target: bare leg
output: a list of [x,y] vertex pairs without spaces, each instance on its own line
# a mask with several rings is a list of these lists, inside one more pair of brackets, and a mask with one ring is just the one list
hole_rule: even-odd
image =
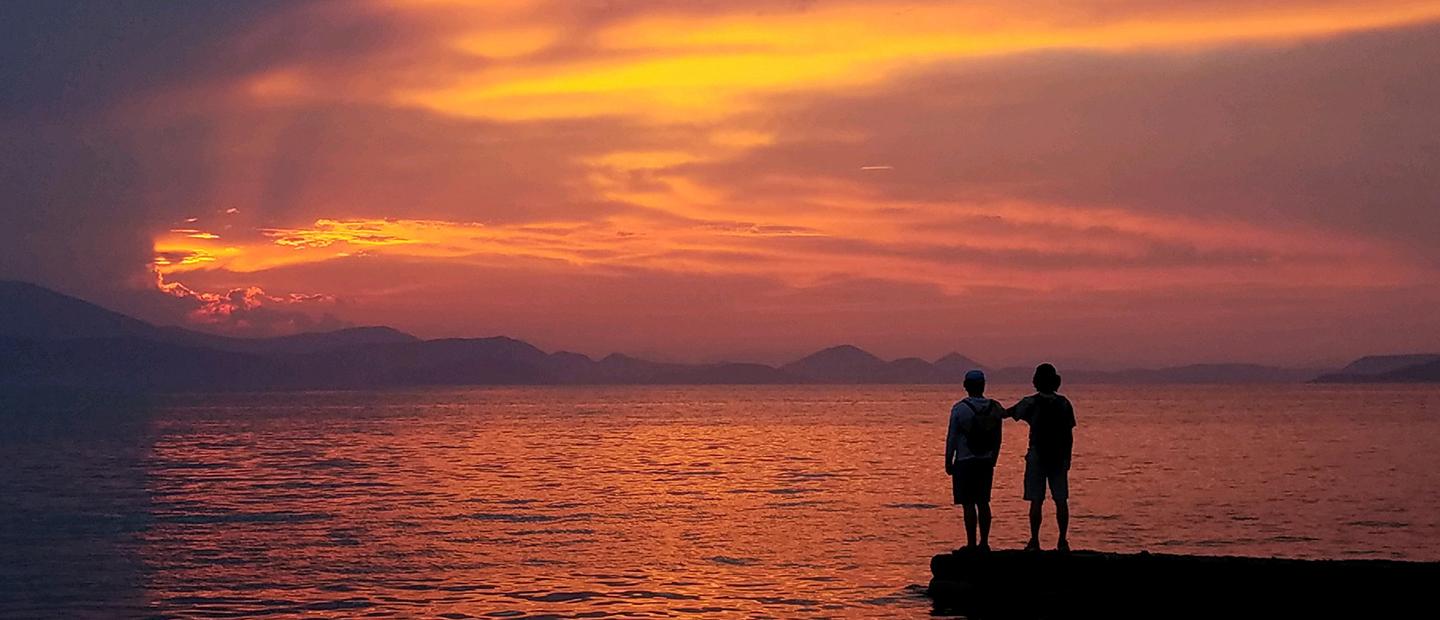
[[988,548],[988,541],[992,520],[992,514],[990,504],[987,502],[978,505],[979,528],[981,546]]
[[1039,542],[1039,534],[1042,518],[1043,500],[1037,500],[1031,502],[1029,514],[1031,537],[1029,546],[1034,546],[1038,548]]
[[1068,500],[1055,500],[1056,510],[1056,515],[1059,537],[1058,545],[1064,547],[1068,547],[1068,539],[1067,541],[1069,512],[1068,509]]
[[976,523],[977,517],[975,504],[968,503],[963,505],[963,510],[964,522],[967,538],[967,547],[974,547],[976,543]]

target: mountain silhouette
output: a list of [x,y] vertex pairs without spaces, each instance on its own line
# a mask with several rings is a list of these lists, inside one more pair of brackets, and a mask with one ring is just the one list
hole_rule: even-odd
[[933,383],[959,383],[963,381],[964,374],[972,369],[980,369],[989,372],[991,369],[970,358],[960,354],[952,352],[938,359],[933,363],[930,378]]
[[268,338],[237,338],[199,332],[176,327],[160,327],[30,283],[0,280],[0,338],[30,340],[134,339],[241,353],[303,353],[375,343],[419,341],[415,337],[389,327],[360,327]]
[[881,381],[888,376],[890,368],[884,360],[853,345],[845,344],[827,348],[782,366],[781,371],[815,382],[830,383],[860,383]]
[[549,354],[524,341],[506,337],[423,340],[389,327],[362,327],[270,338],[236,338],[171,327],[160,327],[36,285],[19,282],[0,283],[0,386],[33,386],[176,390],[348,389],[440,385],[557,384],[621,383],[716,384],[798,383],[805,380],[760,363],[685,364],[658,363],[616,354],[597,361],[578,353],[560,352]]
[[796,383],[798,378],[766,365],[751,363],[683,364],[653,362],[619,354],[611,354],[600,361],[583,382],[592,383],[692,384],[773,384]]
[[302,354],[367,345],[420,342],[419,338],[389,327],[379,326],[364,326],[321,332],[314,332],[267,338],[236,338],[191,331],[176,327],[164,327],[159,329],[167,335],[156,339],[226,351],[262,354]]
[[16,338],[50,340],[82,338],[139,338],[158,339],[159,329],[148,323],[106,309],[94,304],[25,282],[0,281],[0,338]]
[[[1078,370],[1065,373],[1067,380],[1091,383],[1166,383],[1189,384],[1220,383],[1230,384],[1303,382],[1314,378],[1323,371],[1303,368],[1297,369],[1238,363],[1209,363],[1150,369],[1132,369],[1112,371],[1092,371]],[[1029,376],[1027,369],[1025,376],[1027,381]]]
[[1336,372],[1319,376],[1317,382],[1336,383],[1435,382],[1440,381],[1440,354],[1369,355],[1358,359]]
[[1382,374],[1380,378],[1382,381],[1405,382],[1440,382],[1440,359],[1406,367]]
[[931,376],[935,371],[934,367],[930,362],[914,357],[895,359],[887,363],[885,372],[878,378],[878,382],[887,383],[913,383],[922,382],[927,383],[931,381]]
[[828,348],[781,367],[782,371],[818,383],[960,383],[965,373],[974,369],[987,369],[984,365],[958,353],[949,353],[932,363],[917,357],[901,358],[888,362],[856,346],[847,344]]
[[[389,327],[363,327],[271,338],[236,338],[171,327],[160,327],[33,284],[0,281],[0,387],[114,388],[136,390],[220,390],[359,389],[414,386],[582,384],[826,384],[913,383],[958,384],[969,369],[984,368],[993,383],[1029,384],[1031,366],[992,369],[956,352],[931,362],[913,357],[887,361],[852,344],[826,348],[779,367],[743,362],[692,364],[656,362],[615,353],[598,360],[573,352],[548,353],[524,341],[504,336],[423,340]],[[1174,383],[1303,381],[1315,378],[1319,372],[1242,364],[1202,364],[1169,368],[1116,371],[1064,370],[1068,383]],[[1321,380],[1440,381],[1440,355],[1366,357]]]

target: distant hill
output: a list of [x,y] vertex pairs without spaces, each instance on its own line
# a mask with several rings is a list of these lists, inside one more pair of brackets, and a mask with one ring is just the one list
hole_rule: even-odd
[[1399,355],[1369,356],[1358,359],[1336,372],[1320,376],[1316,381],[1328,383],[1440,382],[1440,354],[1405,354]]
[[828,348],[782,366],[780,370],[791,375],[816,383],[858,384],[863,383],[905,383],[916,384],[939,383],[960,383],[968,370],[986,368],[972,359],[957,353],[950,353],[932,363],[919,358],[902,358],[887,362],[856,346],[847,344]]
[[967,372],[973,369],[980,369],[990,373],[990,368],[970,358],[958,353],[950,353],[934,361],[931,370],[931,377],[933,383],[960,383]]
[[191,331],[176,327],[159,328],[167,335],[161,339],[180,344],[185,344],[227,351],[263,354],[298,354],[369,345],[403,343],[421,341],[414,336],[385,326],[367,326],[341,329],[327,332],[315,332],[268,338],[236,338]]
[[0,281],[0,338],[26,340],[127,339],[170,343],[182,346],[206,348],[226,351],[263,354],[311,352],[369,344],[419,341],[415,337],[388,327],[361,327],[270,338],[236,338],[198,332],[177,327],[160,327],[33,284],[11,281]]
[[154,339],[159,336],[159,329],[145,322],[106,309],[94,304],[25,282],[0,281],[0,338],[16,338],[46,340],[86,338],[141,338]]
[[[1150,369],[1096,370],[1065,368],[1059,369],[1066,385],[1079,383],[1102,384],[1140,384],[1275,383],[1304,382],[1314,378],[1321,371],[1306,369],[1289,369],[1249,364],[1197,364]],[[994,383],[1030,384],[1034,367],[1006,367],[988,374]]]
[[568,378],[580,383],[674,384],[784,384],[801,382],[800,378],[766,365],[751,363],[724,363],[695,365],[653,362],[613,353],[589,367],[580,366],[577,374],[573,374]]
[[[26,282],[0,282],[0,386],[92,387],[165,390],[353,389],[441,385],[638,384],[896,384],[958,384],[969,369],[985,368],[992,383],[1029,383],[1031,368],[992,369],[956,352],[931,362],[914,357],[887,361],[851,344],[830,347],[779,367],[753,363],[682,364],[654,362],[615,353],[599,360],[573,352],[548,353],[522,341],[506,337],[424,340],[388,327],[365,327],[264,339],[233,338],[172,327],[159,327]],[[1316,372],[1241,364],[1206,364],[1171,368],[1100,372],[1061,368],[1067,383],[1215,383],[1304,381]],[[1376,371],[1377,380],[1420,380],[1440,370],[1432,365],[1360,360],[1351,366]]]
[[363,327],[271,338],[234,338],[173,327],[159,327],[38,286],[17,282],[0,282],[0,386],[88,387],[181,390],[348,389],[397,386],[589,383],[798,383],[806,380],[762,364],[730,363],[694,365],[658,363],[615,354],[597,362],[581,354],[562,352],[549,354],[525,342],[506,337],[424,340],[388,327]]
[[877,382],[890,375],[891,368],[886,362],[876,356],[853,345],[845,344],[824,349],[783,366],[779,370],[810,381],[826,383],[854,383]]
[[1357,359],[1340,370],[1337,374],[1344,374],[1375,375],[1387,373],[1440,360],[1440,354],[1405,354],[1403,355],[1392,355],[1368,356]]
[[1440,382],[1440,359],[1428,362],[1414,365],[1398,369],[1382,374],[1381,378],[1387,381],[1406,382]]
[[1061,374],[1074,380],[1095,383],[1157,383],[1190,384],[1221,383],[1232,384],[1304,382],[1313,378],[1321,371],[1314,369],[1294,369],[1241,363],[1221,364],[1212,363],[1187,365],[1154,369],[1133,369],[1113,371],[1074,371]]
[[210,389],[221,390],[268,389],[285,385],[287,380],[282,368],[259,356],[177,345],[160,341],[135,338],[70,338],[58,340],[0,340],[0,387],[45,387],[168,390]]

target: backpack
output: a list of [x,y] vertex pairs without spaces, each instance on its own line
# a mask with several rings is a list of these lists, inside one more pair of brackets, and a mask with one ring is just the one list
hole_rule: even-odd
[[994,408],[994,401],[988,401],[988,405],[982,410],[975,407],[970,400],[966,399],[961,401],[971,410],[974,416],[968,430],[961,428],[965,436],[967,447],[972,454],[979,455],[998,452],[1001,442],[1001,424],[1000,417],[992,413]]

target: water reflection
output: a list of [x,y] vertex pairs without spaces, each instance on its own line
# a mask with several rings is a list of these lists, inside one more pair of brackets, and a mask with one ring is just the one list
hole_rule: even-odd
[[[822,442],[802,430],[818,423],[827,402],[790,403],[791,413],[757,417],[759,403],[684,391],[582,390],[492,390],[464,393],[237,395],[175,400],[155,426],[163,438],[153,444],[147,480],[155,517],[145,536],[151,590],[158,608],[234,614],[337,612],[398,617],[422,615],[578,616],[760,611],[780,615],[924,613],[929,604],[911,584],[923,583],[924,562],[874,545],[928,538],[944,521],[913,505],[880,513],[865,506],[893,502],[895,490],[843,454],[855,446],[894,467],[889,454],[914,449],[901,434],[875,447],[876,429],[852,428]],[[900,531],[893,511],[917,527]]]
[[144,559],[141,551],[144,533],[152,522],[145,469],[152,437],[149,428],[152,406],[146,399],[103,393],[39,392],[0,392],[0,453],[4,457],[0,488],[0,617],[54,617],[62,611],[69,616],[141,616],[148,608]]
[[[395,617],[588,617],[700,613],[773,616],[920,617],[931,611],[918,586],[928,581],[928,557],[963,540],[940,462],[946,411],[955,394],[944,387],[530,388],[428,392],[188,395],[134,403],[92,402],[56,416],[42,405],[6,406],[3,546],[0,615],[133,614],[239,617],[266,614]],[[1440,483],[1435,390],[1341,391],[1297,385],[1241,394],[1101,389],[1079,394],[1073,544],[1086,547],[1321,557],[1440,557],[1435,485]],[[1017,462],[1003,462],[997,476],[995,546],[1018,547],[1026,536]],[[1361,420],[1325,405],[1354,399],[1381,407]]]

